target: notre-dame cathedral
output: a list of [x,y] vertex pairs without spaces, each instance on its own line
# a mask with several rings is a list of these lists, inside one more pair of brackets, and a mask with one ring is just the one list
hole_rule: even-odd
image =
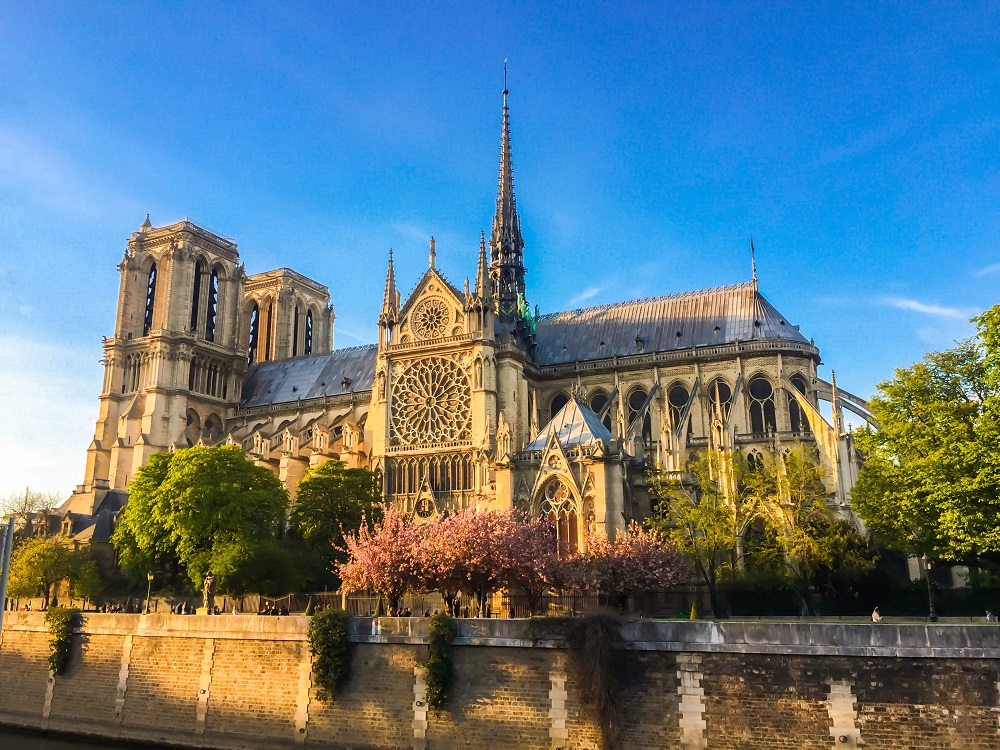
[[844,511],[858,463],[841,417],[844,407],[870,420],[864,401],[817,377],[820,350],[759,293],[755,270],[747,283],[541,315],[528,303],[522,237],[513,189],[507,94],[504,90],[498,192],[490,236],[470,245],[469,270],[477,254],[474,281],[457,287],[436,268],[433,237],[427,269],[407,299],[400,298],[390,251],[375,345],[333,349],[334,314],[328,287],[286,268],[247,276],[235,244],[186,221],[155,229],[147,219],[129,240],[123,261],[114,336],[104,339],[104,379],[94,439],[88,450],[85,479],[63,507],[73,535],[105,540],[127,495],[128,482],[153,453],[199,444],[236,444],[282,479],[292,495],[308,468],[333,458],[378,472],[386,499],[421,518],[470,505],[520,508],[552,518],[564,548],[581,548],[588,532],[613,534],[629,521],[650,513],[646,474],[651,468],[677,472],[695,450],[755,453],[800,441],[817,445],[832,505]]

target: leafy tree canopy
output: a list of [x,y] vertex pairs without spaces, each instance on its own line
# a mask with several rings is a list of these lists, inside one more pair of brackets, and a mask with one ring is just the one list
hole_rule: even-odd
[[76,596],[93,596],[100,592],[101,583],[96,567],[87,550],[74,551],[63,540],[53,537],[34,537],[19,543],[12,554],[7,596],[11,598],[43,596],[46,604],[50,603],[56,585],[69,579],[71,586],[71,593]]
[[383,508],[375,473],[363,468],[350,469],[341,461],[327,461],[311,469],[299,483],[295,502],[289,520],[289,527],[300,536],[311,552],[319,557],[319,567],[324,571],[332,571],[337,564],[346,561],[344,534],[356,532],[364,522],[371,526],[383,518]]
[[269,548],[278,535],[288,506],[287,492],[273,473],[250,462],[237,446],[208,447],[196,446],[171,453],[154,454],[129,485],[129,500],[112,540],[123,566],[140,571],[155,567],[184,573],[195,587],[199,587],[209,570],[214,574],[222,591],[238,583],[241,588],[254,584],[246,575],[258,554]]
[[927,354],[922,361],[896,372],[894,377],[881,383],[869,404],[882,429],[855,431],[858,448],[864,453],[865,463],[852,493],[852,505],[880,541],[905,553],[980,564],[1000,552],[1000,304],[975,319],[979,334],[949,350]]

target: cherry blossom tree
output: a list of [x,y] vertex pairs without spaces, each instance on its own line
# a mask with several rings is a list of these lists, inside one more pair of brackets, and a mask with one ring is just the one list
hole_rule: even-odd
[[469,508],[445,517],[427,535],[432,538],[438,536],[438,543],[447,548],[447,552],[438,558],[441,563],[438,573],[438,588],[457,584],[460,591],[476,598],[479,617],[487,615],[486,604],[491,593],[506,582],[505,577],[511,552],[510,529],[514,521],[513,510],[481,510]]
[[363,523],[357,532],[345,535],[345,548],[348,558],[347,562],[338,565],[338,574],[342,581],[343,590],[350,592],[368,589],[376,590],[387,598],[390,612],[397,612],[401,598],[407,591],[420,588],[424,578],[418,568],[419,555],[418,550],[423,535],[420,526],[414,525],[407,514],[397,509],[389,509],[381,521],[370,529]]
[[618,533],[613,541],[602,535],[589,536],[587,550],[579,561],[576,586],[583,588],[598,588],[618,601],[621,607],[629,596],[641,590],[671,588],[691,581],[691,572],[683,557],[665,536],[654,530],[645,529],[634,521],[623,531]]
[[557,543],[553,528],[548,519],[540,517],[532,518],[516,512],[512,515],[507,540],[508,552],[503,578],[508,587],[521,589],[528,598],[529,611],[532,616],[538,613],[543,595],[551,589],[563,587],[567,582],[567,566],[558,554]]

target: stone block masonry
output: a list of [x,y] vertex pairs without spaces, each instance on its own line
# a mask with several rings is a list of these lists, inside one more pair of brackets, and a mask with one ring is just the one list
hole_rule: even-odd
[[[580,681],[579,658],[560,622],[460,620],[452,652],[456,676],[451,698],[442,712],[427,709],[422,663],[427,658],[427,621],[421,618],[358,618],[351,621],[352,671],[349,682],[335,700],[320,700],[312,678],[306,617],[88,615],[77,634],[68,673],[51,678],[47,668],[48,636],[41,613],[8,613],[0,642],[0,724],[118,739],[133,739],[202,748],[480,749],[597,750],[602,741],[588,686]],[[624,650],[620,653],[621,749],[831,750],[856,748],[900,750],[1000,750],[1000,627],[993,625],[879,625],[640,621],[623,626]]]

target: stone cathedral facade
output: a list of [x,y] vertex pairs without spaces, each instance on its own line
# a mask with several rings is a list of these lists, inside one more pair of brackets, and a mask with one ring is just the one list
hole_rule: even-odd
[[399,294],[390,251],[375,345],[333,349],[334,315],[328,288],[287,268],[247,276],[234,244],[186,221],[154,229],[148,218],[130,239],[120,268],[121,282],[114,336],[104,340],[105,374],[95,435],[88,451],[85,479],[62,509],[80,520],[81,533],[101,535],[127,498],[128,481],[153,453],[198,444],[239,444],[255,462],[274,471],[291,492],[310,467],[334,458],[378,472],[386,499],[422,519],[462,507],[516,507],[551,518],[564,549],[582,548],[588,531],[613,535],[627,523],[651,512],[645,472],[655,469],[678,472],[693,451],[758,452],[799,441],[818,446],[832,505],[846,511],[847,495],[856,475],[857,460],[841,419],[844,407],[870,420],[864,401],[817,377],[819,350],[759,292],[755,271],[747,283],[541,315],[528,304],[522,236],[514,194],[507,94],[504,90],[498,192],[491,232],[468,253],[472,280],[458,287],[438,270],[431,237],[428,267],[406,300]]

